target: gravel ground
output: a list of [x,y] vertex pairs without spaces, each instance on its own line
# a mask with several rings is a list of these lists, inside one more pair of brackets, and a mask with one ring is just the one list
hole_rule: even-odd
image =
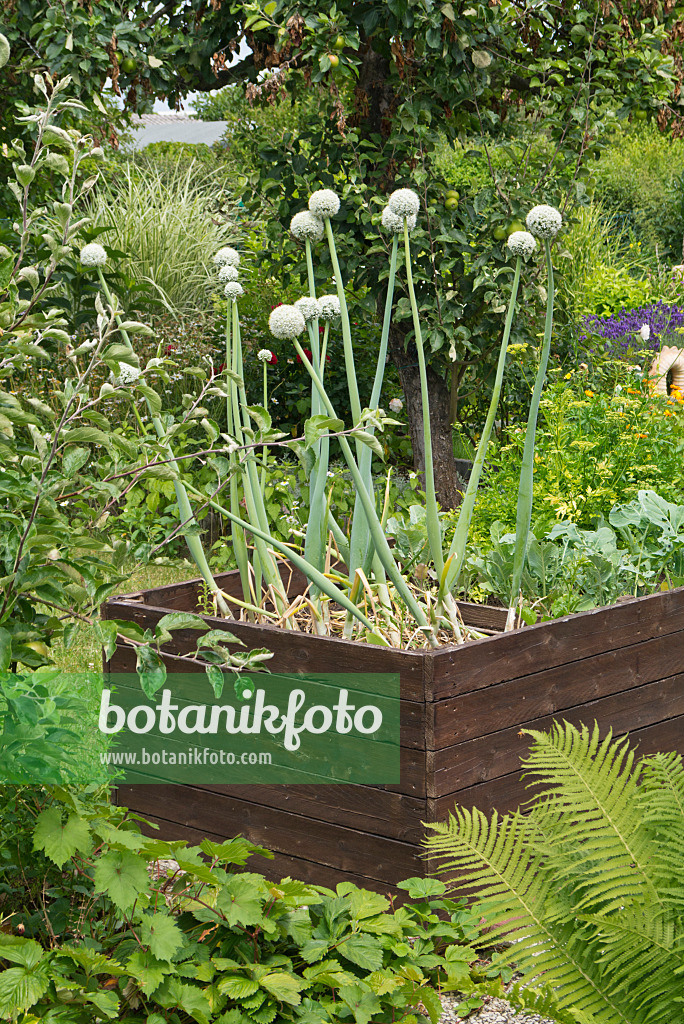
[[[480,1011],[467,1018],[467,1024],[554,1024],[554,1022],[536,1015],[518,1014],[505,999],[492,997],[484,997],[485,1004]],[[457,997],[442,996],[443,1013],[440,1019],[440,1024],[457,1024],[457,1022],[463,1022],[463,1018],[456,1016],[455,1009],[461,1000]]]

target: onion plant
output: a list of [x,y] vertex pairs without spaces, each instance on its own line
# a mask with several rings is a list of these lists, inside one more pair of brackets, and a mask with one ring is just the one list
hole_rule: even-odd
[[[332,221],[340,207],[339,197],[331,189],[319,189],[291,222],[291,234],[305,249],[308,292],[293,304],[282,304],[272,310],[268,325],[273,337],[290,344],[310,376],[312,410],[301,439],[289,440],[273,429],[268,408],[268,366],[274,357],[267,348],[255,355],[263,363],[263,405],[248,405],[244,382],[244,357],[240,323],[240,254],[230,246],[221,247],[213,259],[227,300],[225,335],[225,374],[227,475],[211,497],[181,480],[159,413],[160,400],[152,391],[147,398],[151,421],[176,473],[175,485],[180,519],[193,556],[222,613],[229,616],[228,603],[253,620],[264,618],[290,629],[301,629],[300,612],[306,609],[307,627],[323,635],[332,631],[331,616],[345,637],[360,636],[370,642],[401,644],[406,634],[406,615],[413,623],[407,642],[436,646],[443,637],[463,641],[464,633],[454,592],[464,563],[470,523],[503,384],[507,353],[523,266],[543,239],[548,271],[548,295],[546,325],[527,426],[518,497],[516,545],[507,629],[514,625],[531,519],[535,430],[551,343],[554,294],[550,242],[562,224],[559,212],[548,206],[535,207],[527,216],[528,231],[513,232],[506,245],[516,261],[491,400],[451,544],[445,557],[440,513],[435,487],[425,349],[412,272],[411,235],[421,208],[417,194],[404,187],[393,192],[382,215],[382,226],[391,239],[389,272],[376,369],[368,408],[361,408],[347,296],[337,254]],[[383,455],[376,433],[391,422],[380,406],[396,282],[402,269],[412,314],[413,334],[417,351],[423,415],[427,543],[438,587],[432,589],[404,574],[390,547],[385,532],[389,487],[383,497],[374,493],[373,454]],[[269,526],[265,498],[270,446],[287,445],[296,451],[308,471],[309,515],[302,548],[275,538]],[[242,584],[242,599],[223,594],[213,578],[196,529],[188,493],[223,515],[230,525],[230,537]],[[332,515],[327,485],[332,440],[337,443],[351,475],[356,497],[352,521],[348,534]],[[326,389],[326,356],[330,333],[340,327],[353,423],[345,427]],[[128,323],[122,321],[101,270],[107,254],[94,243],[83,250],[81,262],[97,267],[104,293],[117,318],[124,345],[132,352]],[[314,268],[316,246],[326,243],[335,279],[335,292],[318,296]],[[309,580],[307,592],[292,599],[284,582],[285,558]]]
[[[377,634],[394,641],[401,631],[398,624],[405,608],[429,644],[436,645],[440,632],[462,641],[463,630],[453,593],[464,562],[470,522],[501,393],[507,353],[523,265],[538,247],[535,235],[544,239],[549,267],[552,226],[560,223],[560,214],[548,206],[531,210],[527,231],[513,232],[506,245],[516,260],[491,401],[453,539],[445,559],[434,479],[426,363],[420,317],[413,284],[410,237],[420,210],[419,198],[411,189],[400,189],[391,194],[381,224],[391,237],[390,267],[376,371],[368,408],[361,408],[345,287],[336,250],[332,221],[340,208],[340,199],[331,189],[321,189],[311,195],[307,209],[295,215],[290,226],[293,237],[305,246],[308,293],[292,305],[280,305],[271,312],[269,327],[275,339],[290,342],[311,379],[311,415],[305,425],[304,441],[290,442],[306,464],[309,476],[309,516],[302,552],[274,540],[266,520],[262,494],[256,484],[257,452],[283,437],[272,430],[265,389],[263,407],[247,407],[244,395],[237,301],[241,292],[236,273],[220,272],[229,301],[230,342],[225,361],[236,377],[230,391],[227,421],[232,464],[240,482],[230,481],[230,509],[225,510],[234,538],[250,536],[254,547],[251,566],[244,566],[244,546],[236,555],[251,609],[260,606],[261,571],[275,607],[279,606],[272,586],[277,570],[272,553],[288,553],[310,582],[309,599],[314,631],[328,633],[329,600],[333,600],[347,612],[342,634],[350,638],[359,627],[368,639],[369,605]],[[394,299],[400,240],[418,358],[423,414],[427,537],[430,557],[439,584],[436,595],[405,577],[388,544],[373,480],[373,453],[382,454],[375,433],[390,422],[379,406]],[[354,484],[357,499],[348,536],[331,513],[325,492],[331,439],[336,438]],[[326,390],[325,373],[329,331],[340,324],[352,416],[352,427],[345,429]],[[526,451],[534,451],[534,432],[550,343],[553,306],[552,272],[550,268],[547,328],[527,432]],[[338,294],[317,296],[314,269],[315,247],[326,239]],[[519,543],[524,562],[531,509],[531,481],[527,457],[521,472],[519,508]],[[345,563],[345,570],[330,571],[333,556]],[[248,429],[247,414],[256,422],[258,430]],[[245,518],[239,500],[243,493],[248,514]],[[344,601],[340,601],[337,583],[344,584]],[[319,322],[326,324],[320,345]],[[310,343],[307,351],[301,341],[306,334]],[[330,587],[334,575],[336,595]],[[511,586],[520,586],[516,576]]]
[[527,551],[532,512],[535,441],[539,407],[549,358],[553,324],[554,292],[554,279],[550,243],[561,228],[562,218],[557,209],[547,205],[538,205],[528,213],[526,223],[532,233],[543,240],[547,267],[547,304],[544,337],[528,416],[518,493],[516,523],[516,534],[509,606],[505,630],[514,628],[522,577]]

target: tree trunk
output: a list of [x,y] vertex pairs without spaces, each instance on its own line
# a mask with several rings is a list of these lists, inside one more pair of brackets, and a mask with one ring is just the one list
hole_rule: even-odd
[[[453,455],[452,429],[450,412],[451,402],[450,389],[443,379],[428,365],[427,372],[434,469],[436,494],[442,509],[456,508],[460,503],[462,485],[457,472],[457,465]],[[406,348],[404,333],[398,327],[390,327],[389,350],[398,371],[405,398],[415,470],[424,474],[424,446],[420,378],[415,344],[411,341]]]

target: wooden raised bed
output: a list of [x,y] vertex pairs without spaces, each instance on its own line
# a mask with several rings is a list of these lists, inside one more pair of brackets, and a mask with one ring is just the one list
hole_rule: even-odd
[[[402,879],[429,871],[420,846],[426,822],[444,819],[455,803],[498,811],[512,810],[529,796],[519,779],[521,759],[528,745],[520,727],[548,728],[555,717],[599,726],[618,735],[628,731],[642,753],[684,749],[684,587],[436,651],[397,651],[244,623],[208,618],[211,628],[228,628],[249,647],[268,647],[275,653],[269,668],[280,673],[372,672],[399,673],[401,682],[401,783],[388,786],[336,785],[121,785],[116,799],[160,826],[162,838],[223,839],[241,834],[275,852],[275,859],[254,866],[277,879],[287,875],[329,886],[345,879],[384,892]],[[152,626],[169,610],[197,612],[198,580],[110,599],[103,616]],[[463,618],[478,627],[501,628],[505,612],[462,604]],[[120,646],[105,667],[105,673],[135,672],[135,658],[130,647]],[[196,632],[174,633],[174,654],[195,650]],[[226,592],[240,593],[236,572],[217,577]],[[295,572],[289,582],[292,594],[304,586],[303,578]],[[181,671],[181,663],[169,656],[168,671]]]

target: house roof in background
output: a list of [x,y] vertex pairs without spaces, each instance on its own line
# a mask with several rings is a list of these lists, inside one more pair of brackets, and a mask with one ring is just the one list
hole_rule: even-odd
[[133,118],[132,126],[133,132],[133,148],[140,149],[151,143],[164,141],[211,145],[222,137],[227,125],[227,121],[214,121],[208,122],[191,119],[187,113],[164,113],[162,114],[144,114]]

